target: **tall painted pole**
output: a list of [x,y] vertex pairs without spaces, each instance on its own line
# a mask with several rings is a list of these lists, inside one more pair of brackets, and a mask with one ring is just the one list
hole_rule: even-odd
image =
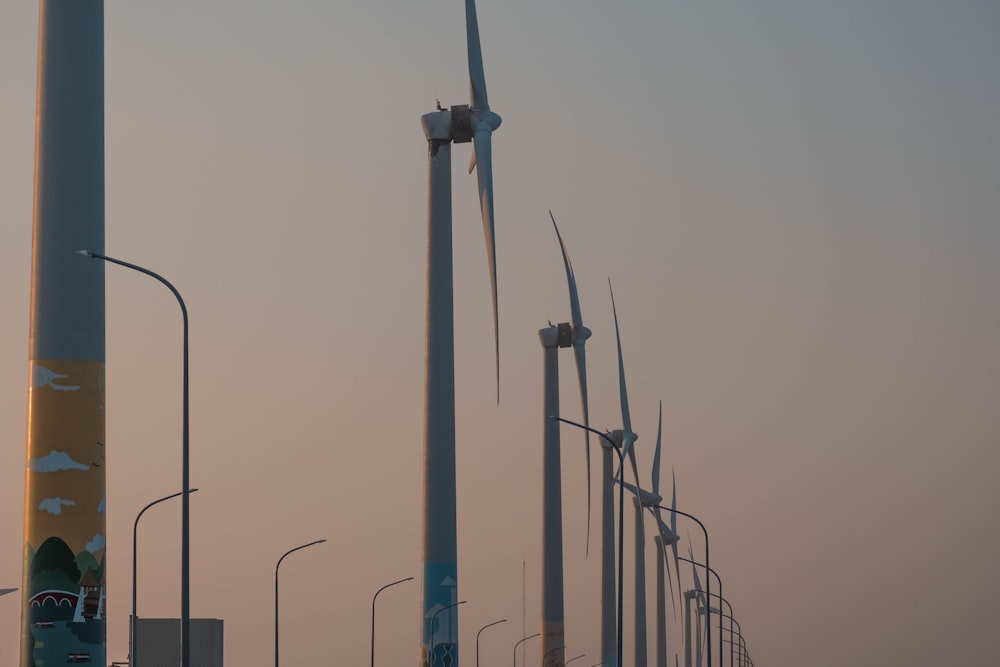
[[104,33],[102,0],[40,0],[33,242],[29,342],[29,377],[20,666],[63,663],[73,654],[84,655],[94,664],[106,664],[105,593],[105,415],[104,411],[105,313],[104,268],[101,263],[75,261],[73,252],[80,247],[104,249]]
[[544,350],[543,451],[543,469],[542,584],[540,660],[541,667],[561,667],[564,663],[564,608],[561,495],[560,423],[547,417],[559,414],[559,376],[558,371],[559,327],[551,326],[538,332]]

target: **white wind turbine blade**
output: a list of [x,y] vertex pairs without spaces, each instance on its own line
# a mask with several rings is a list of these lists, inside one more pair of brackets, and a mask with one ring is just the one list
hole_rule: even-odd
[[671,543],[675,566],[675,570],[678,586],[678,595],[680,595],[680,572],[678,548],[679,536],[677,532],[676,493],[676,479],[675,470],[672,465],[672,499],[671,508],[672,510],[671,515],[670,530],[673,536]]
[[[549,212],[560,246],[567,278],[571,308],[572,340],[581,395],[584,425],[589,427],[589,415],[586,368],[585,345],[586,341],[591,335],[591,331],[583,325],[579,298],[575,278],[575,274],[564,243],[553,216],[551,209]],[[586,552],[589,556],[589,546],[591,515],[591,469],[590,432],[585,430],[586,473],[587,477],[587,535]]]
[[659,495],[660,467],[661,447],[662,425],[662,399],[659,404],[658,428],[653,460],[652,477],[652,492]]
[[470,86],[471,108],[476,111],[489,110],[477,16],[475,0],[466,0],[467,43]]
[[666,547],[669,542],[673,547],[676,543],[676,537],[672,534],[668,525],[663,521],[658,507],[654,506],[650,510],[654,517],[661,540],[661,552],[658,557],[663,558],[667,573],[667,580],[670,587],[671,601],[675,620],[677,613],[677,605],[674,596],[673,581],[670,577],[670,569],[669,560],[667,556]]
[[474,0],[466,0],[467,42],[471,101],[470,112],[474,146],[474,155],[469,170],[477,169],[479,195],[490,275],[494,322],[497,392],[497,400],[499,404],[499,343],[496,264],[491,143],[491,133],[501,125],[501,118],[490,110],[488,103],[476,9]]
[[[619,327],[611,282],[609,278],[609,289],[611,293],[616,335],[618,362],[621,410],[623,423],[622,444],[622,456],[628,455],[632,466],[636,484],[639,485],[637,466],[633,446],[638,437],[632,430],[628,402]],[[621,469],[617,476],[622,477]]]

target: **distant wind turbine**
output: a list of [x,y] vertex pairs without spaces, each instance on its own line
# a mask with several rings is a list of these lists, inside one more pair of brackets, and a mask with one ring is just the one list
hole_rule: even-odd
[[[635,624],[636,666],[644,665],[646,661],[645,585],[644,532],[642,521],[642,509],[646,509],[654,518],[657,528],[657,534],[654,538],[657,548],[657,582],[656,586],[657,602],[656,627],[657,667],[666,667],[666,653],[664,579],[669,584],[673,603],[673,589],[666,552],[664,546],[668,544],[676,546],[678,539],[675,531],[662,520],[659,507],[662,498],[659,492],[659,473],[662,437],[662,400],[659,407],[658,429],[652,469],[652,492],[627,483],[622,485],[633,494],[636,505],[635,605],[636,620]],[[676,492],[673,502],[676,507]],[[664,577],[664,566],[668,570]],[[674,610],[676,617],[676,604]]]
[[[638,435],[632,430],[624,368],[620,332],[612,286],[609,278],[609,288],[612,304],[616,338],[622,429],[613,432],[613,438],[620,443],[622,457],[617,475],[612,478],[606,477],[611,469],[610,465],[605,465],[605,487],[613,487],[615,478],[625,488],[624,475],[625,456],[628,456],[632,466],[635,483],[638,488],[638,470],[634,450],[634,444],[638,439]],[[642,636],[642,646],[636,658],[642,661],[640,667],[644,667],[645,659],[645,613],[637,613],[634,621],[636,636]],[[622,596],[622,567],[619,563],[618,592],[619,608],[617,622],[617,632],[619,645],[622,640],[623,621],[620,601]],[[637,592],[636,609],[645,608],[644,590]],[[605,462],[610,464],[610,452],[606,452]],[[637,545],[642,540],[642,536],[637,536]],[[623,558],[619,544],[619,558]],[[641,516],[638,525],[641,532]],[[611,492],[607,492],[607,497],[611,498]],[[637,640],[637,646],[641,643]]]
[[454,602],[457,591],[457,534],[456,521],[454,327],[451,192],[451,143],[474,142],[474,155],[469,168],[477,171],[478,189],[491,283],[497,379],[497,396],[499,402],[499,342],[491,142],[491,135],[501,124],[501,118],[489,108],[475,2],[466,0],[466,26],[471,105],[459,105],[426,114],[420,119],[428,142],[428,255],[426,329],[423,540],[422,555],[423,566],[421,664],[430,665],[435,648],[435,637],[440,638],[442,657],[448,653],[451,667],[457,667],[458,621],[449,624],[446,636],[435,632],[427,613],[437,605],[443,607]]
[[[559,241],[567,277],[570,299],[572,324],[562,323],[539,330],[539,337],[542,344],[544,361],[543,438],[543,506],[541,633],[540,649],[543,663],[550,657],[552,667],[561,667],[565,656],[564,603],[562,537],[560,423],[551,417],[560,415],[559,397],[558,348],[574,346],[585,424],[589,428],[584,343],[592,334],[583,324],[575,278],[570,260],[551,211],[550,216]],[[589,432],[585,431],[587,450],[588,474],[588,532],[589,526]]]

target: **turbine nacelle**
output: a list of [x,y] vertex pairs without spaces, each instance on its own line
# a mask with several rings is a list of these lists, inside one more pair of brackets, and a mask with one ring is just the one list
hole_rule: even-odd
[[[641,507],[648,508],[658,505],[663,501],[662,497],[658,494],[650,492],[622,480],[621,485],[639,499]],[[617,479],[615,483],[619,483]]]

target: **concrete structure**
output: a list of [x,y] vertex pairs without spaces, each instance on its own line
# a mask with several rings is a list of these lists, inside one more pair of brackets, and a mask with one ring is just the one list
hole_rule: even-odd
[[[180,618],[140,618],[136,624],[136,654],[133,658],[133,663],[144,667],[176,667],[180,662]],[[191,667],[222,667],[224,651],[223,640],[223,619],[191,619]]]

